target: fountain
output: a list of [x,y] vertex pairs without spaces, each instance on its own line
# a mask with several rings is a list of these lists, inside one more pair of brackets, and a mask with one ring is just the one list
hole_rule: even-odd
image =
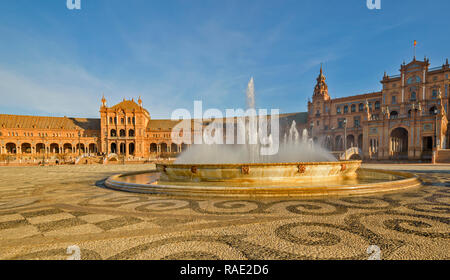
[[[263,145],[270,145],[274,140],[271,133],[263,144],[254,142],[261,134],[259,129],[249,129],[250,125],[249,117],[244,117],[244,126],[238,126],[238,131],[245,136],[245,143],[233,145],[210,145],[204,144],[192,146],[178,158],[174,164],[156,164],[156,170],[147,172],[118,175],[108,178],[105,183],[107,187],[115,189],[136,192],[178,195],[251,196],[298,196],[366,194],[383,191],[391,191],[413,187],[420,186],[418,179],[413,175],[406,173],[387,171],[361,169],[361,161],[339,161],[326,150],[318,145],[309,137],[307,128],[303,130],[301,137],[296,124],[294,120],[286,133],[277,153],[273,155],[261,155],[260,150]],[[248,109],[255,109],[255,99],[254,82],[253,77],[249,82],[246,93]]]

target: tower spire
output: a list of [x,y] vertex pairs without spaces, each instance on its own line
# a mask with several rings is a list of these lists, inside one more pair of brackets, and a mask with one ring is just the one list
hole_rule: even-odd
[[102,104],[102,107],[106,107],[106,100],[104,94],[103,95],[101,100]]
[[320,72],[319,76],[318,76],[316,85],[314,91],[313,99],[315,99],[317,97],[323,98],[325,100],[329,100],[328,89],[328,87],[326,83],[326,78],[324,74],[323,73],[323,65],[321,62]]

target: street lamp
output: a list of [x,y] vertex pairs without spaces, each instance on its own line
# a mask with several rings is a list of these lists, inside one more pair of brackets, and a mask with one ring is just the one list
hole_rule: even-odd
[[438,135],[437,137],[438,130],[437,132],[438,120],[438,112],[437,108],[434,109],[435,119],[435,139],[434,143],[435,141],[434,145],[436,149],[437,147],[437,139]]
[[42,133],[42,140],[44,149],[43,154],[43,160],[42,164],[45,165],[45,157],[47,146],[46,148],[45,137],[45,133]]
[[345,119],[343,120],[344,128],[344,145],[345,157],[345,161],[347,158],[347,137],[346,139],[347,135],[347,119]]
[[80,151],[81,147],[80,140],[81,136],[81,132],[79,129],[78,134],[78,141],[79,139],[78,144],[78,154],[80,157],[81,153],[81,149]]

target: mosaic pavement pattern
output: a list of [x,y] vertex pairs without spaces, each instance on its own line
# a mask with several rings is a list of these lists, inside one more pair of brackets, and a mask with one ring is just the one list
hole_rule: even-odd
[[68,253],[67,248],[73,245],[79,246],[81,259],[271,259],[368,259],[371,255],[367,250],[372,244],[380,247],[382,259],[450,259],[450,165],[431,166],[421,165],[377,165],[373,167],[401,170],[411,170],[420,176],[424,187],[404,192],[362,197],[342,197],[314,199],[279,198],[275,199],[228,199],[173,197],[142,195],[109,190],[102,187],[102,181],[108,176],[129,171],[150,170],[153,165],[126,165],[108,166],[94,165],[88,166],[27,167],[0,167],[0,259],[68,259],[73,252]]

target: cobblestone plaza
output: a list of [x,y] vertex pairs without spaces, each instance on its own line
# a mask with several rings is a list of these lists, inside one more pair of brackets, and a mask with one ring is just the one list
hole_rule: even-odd
[[367,249],[372,245],[380,247],[382,259],[450,259],[450,165],[428,165],[410,164],[406,165],[378,164],[364,167],[409,171],[419,175],[424,185],[420,188],[401,192],[359,197],[345,197],[309,199],[291,198],[262,199],[252,198],[245,199],[172,197],[118,192],[103,188],[102,182],[109,176],[119,173],[153,169],[154,165],[108,165],[21,167],[0,167],[0,259],[66,259],[70,256],[67,252],[68,246],[77,245],[80,249],[82,259],[281,259],[369,259]]

